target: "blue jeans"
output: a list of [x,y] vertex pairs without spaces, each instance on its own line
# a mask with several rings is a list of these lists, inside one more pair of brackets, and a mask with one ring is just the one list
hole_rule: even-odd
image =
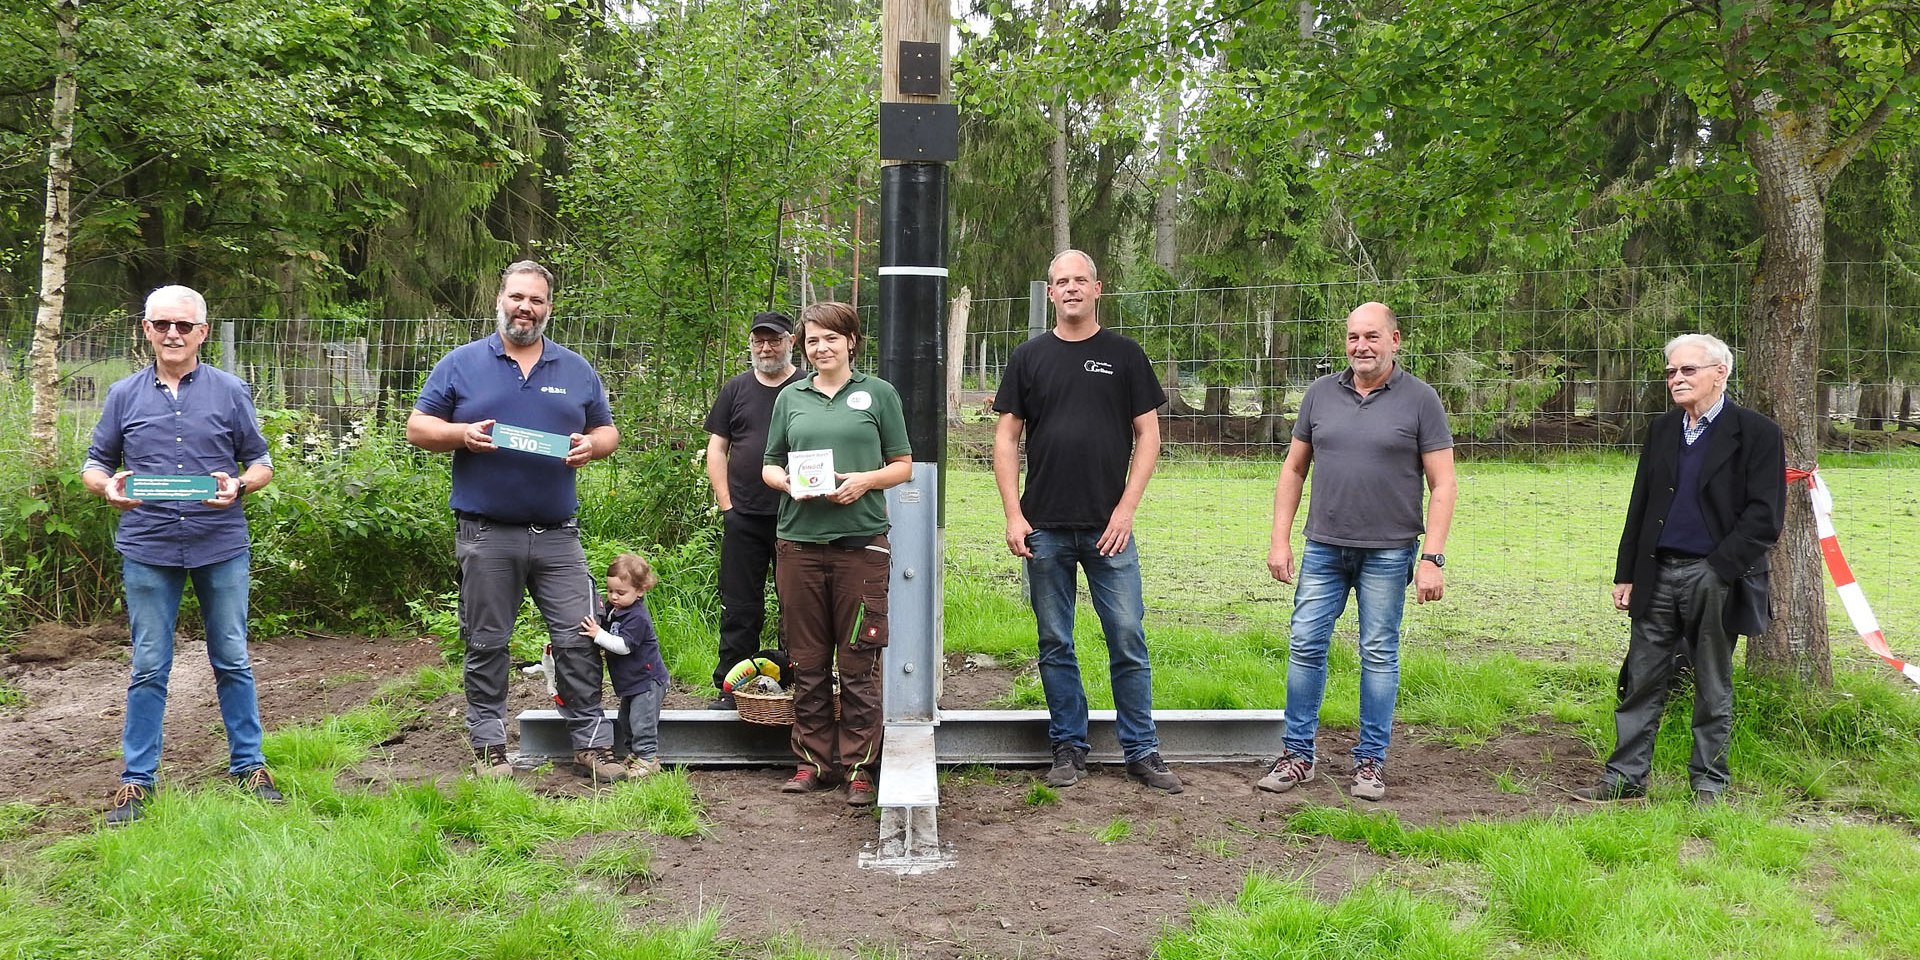
[[123,738],[124,771],[121,782],[154,786],[162,745],[162,724],[173,657],[176,620],[186,581],[192,581],[205,624],[208,656],[215,678],[219,707],[230,745],[229,773],[240,774],[265,765],[262,749],[262,729],[246,639],[250,575],[250,552],[245,551],[228,560],[195,568],[148,565],[123,556],[123,581],[131,632],[132,661]]
[[1371,760],[1384,765],[1397,693],[1399,632],[1406,595],[1418,546],[1375,549],[1335,546],[1308,540],[1301,555],[1291,628],[1284,740],[1286,750],[1311,760],[1315,755],[1315,738],[1327,675],[1327,654],[1335,622],[1344,611],[1349,591],[1357,597],[1361,670],[1359,700],[1360,735],[1353,753],[1354,761]]
[[1151,674],[1143,627],[1144,607],[1136,538],[1130,539],[1126,549],[1112,557],[1100,556],[1097,546],[1102,530],[1049,529],[1033,531],[1026,540],[1034,555],[1026,563],[1029,597],[1037,622],[1040,673],[1050,715],[1049,734],[1051,744],[1067,743],[1088,749],[1088,706],[1074,647],[1076,567],[1084,569],[1093,606],[1101,622],[1109,653],[1111,685],[1117,714],[1116,732],[1125,761],[1134,761],[1158,750],[1159,743],[1152,715]]

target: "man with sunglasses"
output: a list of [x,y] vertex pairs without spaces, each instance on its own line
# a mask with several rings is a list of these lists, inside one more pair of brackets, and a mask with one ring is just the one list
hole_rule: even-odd
[[524,259],[505,268],[496,300],[496,332],[453,349],[430,372],[406,424],[407,440],[425,450],[452,453],[451,509],[454,513],[467,728],[477,776],[506,778],[515,772],[507,755],[506,710],[511,634],[524,597],[530,594],[547,624],[558,704],[574,750],[574,773],[597,782],[624,780],[627,770],[612,754],[613,730],[602,709],[602,661],[592,638],[579,635],[578,624],[595,610],[596,578],[589,572],[577,522],[577,470],[614,452],[619,440],[603,381],[587,359],[545,336],[552,313],[553,274],[539,263]]
[[[704,424],[709,435],[704,466],[724,522],[718,575],[722,606],[717,664],[713,673],[713,685],[719,690],[727,672],[738,662],[757,653],[765,621],[765,584],[772,562],[780,494],[764,484],[761,472],[774,401],[783,388],[802,377],[792,360],[792,319],[778,311],[756,313],[749,329],[750,368],[725,382]],[[722,692],[709,706],[723,710],[736,707],[731,693]]]
[[[122,562],[132,655],[123,737],[124,770],[106,819],[112,826],[138,820],[155,787],[178,609],[189,580],[200,605],[220,712],[230,745],[229,776],[242,788],[272,802],[282,799],[265,764],[255,684],[247,649],[250,542],[241,497],[264,486],[274,477],[268,446],[260,430],[248,385],[229,373],[199,362],[198,354],[208,335],[207,306],[201,294],[185,286],[166,286],[148,296],[142,328],[154,354],[154,363],[109,388],[81,473],[86,487],[122,513],[114,537]],[[215,493],[204,500],[130,498],[127,481],[134,476],[212,478]]]
[[1782,431],[1770,418],[1730,402],[1724,393],[1734,360],[1725,342],[1705,334],[1674,337],[1665,347],[1665,380],[1675,408],[1653,421],[1638,465],[1616,563],[1612,602],[1627,613],[1632,621],[1629,648],[1620,673],[1615,746],[1600,784],[1573,793],[1584,802],[1611,802],[1644,798],[1653,748],[1678,657],[1691,662],[1694,687],[1690,778],[1696,805],[1719,803],[1729,785],[1727,754],[1732,722],[1732,654],[1737,634],[1758,635],[1770,622],[1769,553],[1784,523],[1785,467]]

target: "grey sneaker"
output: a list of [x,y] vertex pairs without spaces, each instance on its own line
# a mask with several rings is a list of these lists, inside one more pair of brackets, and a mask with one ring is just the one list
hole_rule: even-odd
[[1087,761],[1088,751],[1065,741],[1052,746],[1053,762],[1044,779],[1046,785],[1052,787],[1065,787],[1073,785],[1087,775]]
[[507,757],[505,744],[493,744],[487,746],[474,748],[473,770],[477,776],[492,778],[505,778],[513,776],[513,768]]
[[1128,762],[1126,766],[1128,778],[1174,795],[1183,791],[1183,785],[1177,776],[1173,773],[1157,751],[1137,760]]
[[234,783],[244,790],[268,802],[282,802],[284,798],[267,769],[263,766],[230,777]]
[[1269,792],[1284,793],[1313,778],[1315,769],[1313,760],[1285,750],[1276,761],[1271,771],[1256,784],[1258,789]]
[[618,782],[627,778],[627,770],[625,765],[616,760],[610,747],[577,751],[574,755],[574,768],[577,775],[598,782]]
[[1387,790],[1381,775],[1381,766],[1377,760],[1364,759],[1354,767],[1354,781],[1350,792],[1355,798],[1373,801],[1377,801],[1383,798]]
[[137,820],[143,815],[144,807],[152,794],[151,788],[136,783],[121,783],[117,788],[105,819],[106,824],[110,826],[119,826],[129,824]]

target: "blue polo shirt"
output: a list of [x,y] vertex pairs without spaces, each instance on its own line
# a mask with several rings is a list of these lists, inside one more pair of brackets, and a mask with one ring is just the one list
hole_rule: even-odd
[[[271,462],[268,446],[260,430],[248,385],[236,376],[202,363],[182,377],[177,392],[167,389],[151,365],[110,386],[82,468],[114,474],[123,468],[142,475],[205,476],[217,471],[237,476],[249,465]],[[240,504],[221,510],[197,501],[150,501],[121,514],[116,531],[116,548],[126,557],[148,565],[195,568],[230,560],[249,546],[246,516]]]
[[[606,392],[599,375],[582,356],[543,337],[541,357],[524,378],[516,361],[506,353],[498,333],[453,349],[433,367],[414,409],[451,422],[490,420],[564,436],[613,423]],[[577,510],[576,470],[555,458],[503,448],[479,455],[462,447],[453,451],[451,507],[454,511],[480,514],[505,523],[556,525],[573,517]]]

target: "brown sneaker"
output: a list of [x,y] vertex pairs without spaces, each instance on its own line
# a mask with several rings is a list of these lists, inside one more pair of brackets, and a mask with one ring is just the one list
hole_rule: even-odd
[[508,759],[505,744],[494,744],[474,748],[473,770],[476,775],[488,778],[507,778],[512,776],[514,771]]
[[786,793],[807,793],[828,788],[830,785],[815,770],[812,766],[800,766],[788,780],[784,782],[780,789]]
[[877,801],[877,789],[872,774],[866,771],[860,771],[853,774],[849,783],[847,798],[848,805],[854,807],[870,807]]
[[627,768],[615,759],[611,749],[603,747],[594,749],[576,751],[574,755],[574,768],[577,775],[598,782],[617,782],[627,778]]

